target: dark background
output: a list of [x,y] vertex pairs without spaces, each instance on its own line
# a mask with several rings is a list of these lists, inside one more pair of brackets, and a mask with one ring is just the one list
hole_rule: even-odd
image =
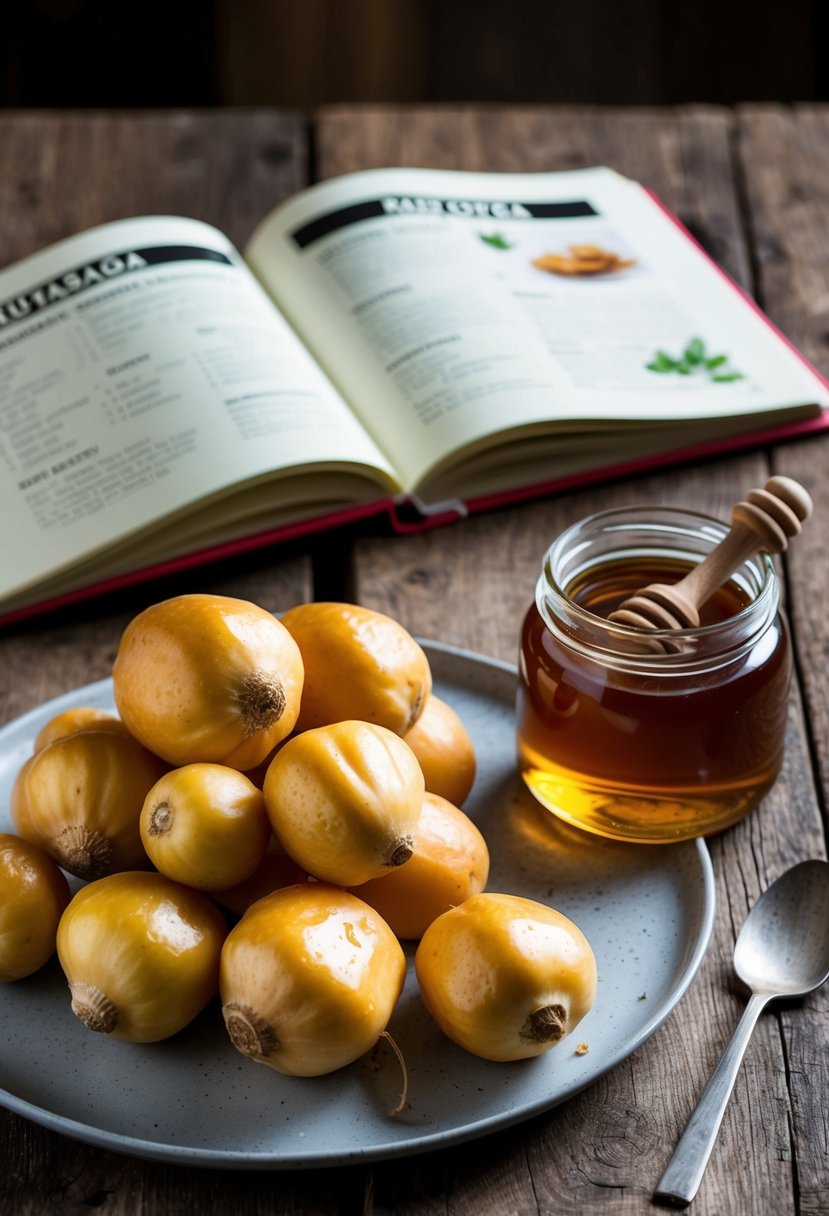
[[0,0],[0,106],[13,107],[280,105],[302,108],[333,102],[509,102],[631,104],[757,101],[813,101],[829,99],[829,0],[780,0],[776,5],[723,0],[330,0],[19,0]]

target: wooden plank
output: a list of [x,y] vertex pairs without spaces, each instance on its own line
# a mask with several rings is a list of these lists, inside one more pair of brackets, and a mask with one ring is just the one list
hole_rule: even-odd
[[[519,1132],[489,1139],[485,1151],[459,1150],[455,1155],[375,1170],[375,1195],[381,1207],[396,1194],[417,1190],[453,1212],[493,1213],[504,1210],[505,1185],[540,1207],[565,1213],[609,1210],[626,1213],[650,1211],[649,1194],[738,1017],[744,1000],[733,980],[731,957],[735,933],[758,894],[787,864],[825,848],[813,783],[807,737],[796,690],[792,702],[785,770],[772,792],[750,818],[712,842],[720,909],[712,945],[698,979],[671,1019],[633,1058],[585,1094]],[[318,168],[322,177],[388,163],[471,169],[538,170],[607,163],[653,187],[734,278],[751,288],[751,261],[732,153],[733,118],[723,110],[694,107],[673,112],[472,108],[402,111],[387,107],[354,111],[342,107],[322,112],[317,131]],[[770,470],[766,454],[756,453],[550,499],[531,507],[503,511],[404,541],[366,540],[357,549],[356,586],[360,600],[399,617],[412,631],[514,660],[520,619],[531,598],[544,548],[565,525],[603,507],[635,502],[689,505],[722,518],[737,492],[762,482]],[[794,1211],[797,1203],[787,1124],[793,1102],[776,1018],[762,1020],[696,1205],[698,1212]]]
[[0,1122],[0,1146],[3,1152],[4,1176],[0,1197],[4,1211],[19,1216],[41,1216],[50,1211],[82,1212],[99,1210],[109,1216],[191,1216],[195,1213],[214,1213],[227,1216],[336,1216],[344,1210],[362,1210],[362,1173],[356,1170],[272,1173],[265,1171],[203,1170],[173,1165],[164,1165],[123,1156],[46,1133],[33,1124],[20,1120],[20,1129],[8,1138]]
[[[829,181],[829,110],[823,107],[750,106],[740,109],[738,152],[755,235],[757,292],[769,314],[826,376],[829,371],[829,333],[826,286],[829,269],[829,217],[826,204]],[[829,827],[829,656],[829,620],[820,607],[829,601],[829,553],[826,522],[829,517],[829,440],[822,438],[781,447],[774,455],[774,470],[799,478],[815,499],[815,518],[787,556],[789,614],[800,666],[800,678],[810,726],[810,743],[821,785],[825,832]],[[796,1161],[801,1213],[825,1212],[829,1185],[825,1138],[826,1096],[829,1091],[829,1057],[825,1047],[829,994],[822,992],[809,1000],[804,1010],[786,1011],[782,1016],[787,1067],[791,1075],[793,1152]],[[815,841],[809,833],[814,854],[826,856],[826,844]],[[795,801],[788,818],[793,831],[797,830],[798,805]],[[823,1140],[815,1131],[824,1127]]]
[[[825,375],[829,375],[829,299],[826,288],[829,271],[829,109],[808,107],[788,110],[772,106],[754,107],[741,110],[738,149],[754,227],[758,293],[771,317]],[[790,615],[797,637],[804,687],[822,779],[825,804],[829,803],[829,680],[826,658],[829,653],[829,615],[815,610],[829,596],[829,568],[826,521],[829,516],[829,436],[782,447],[774,458],[778,470],[802,479],[815,499],[815,517],[787,558],[791,579]]]
[[[38,114],[0,115],[0,264],[13,261],[73,232],[109,220],[142,213],[182,213],[215,224],[241,245],[268,208],[306,183],[306,127],[297,117],[270,112],[145,114]],[[137,1212],[251,1212],[332,1213],[338,1209],[322,1182],[303,1175],[286,1176],[275,1198],[272,1176],[186,1170],[135,1160],[77,1143],[1,1110],[0,1151],[5,1166],[0,1177],[0,1209],[26,1216],[54,1208],[100,1208],[113,1216]],[[312,596],[311,561],[298,549],[275,556],[264,554],[144,586],[0,633],[0,723],[57,694],[108,675],[123,625],[143,606],[163,596],[198,589],[251,598],[275,611]],[[335,1179],[338,1194],[356,1190],[355,1204],[362,1201],[362,1174]]]
[[89,111],[65,112],[34,111],[0,114],[0,206],[5,219],[0,234],[0,266],[12,262],[73,233],[98,224],[138,214],[181,214],[219,226],[238,246],[243,244],[268,209],[306,184],[308,171],[305,125],[297,115],[267,110],[250,110],[243,113],[221,111],[113,113]]

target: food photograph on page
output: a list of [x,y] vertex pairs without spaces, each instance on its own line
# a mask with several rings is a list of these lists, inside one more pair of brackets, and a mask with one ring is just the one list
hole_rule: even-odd
[[825,1206],[829,1183],[822,1130],[829,919],[826,638],[829,372],[821,315],[829,286],[827,20],[809,0],[759,22],[706,0],[647,15],[597,0],[586,6],[405,3],[155,0],[114,10],[97,0],[21,0],[0,39],[0,515],[0,1120],[9,1167],[0,1178],[0,1209],[35,1215],[60,1202],[110,1211],[333,1212],[628,1213],[689,1206],[721,1216],[793,1216]]

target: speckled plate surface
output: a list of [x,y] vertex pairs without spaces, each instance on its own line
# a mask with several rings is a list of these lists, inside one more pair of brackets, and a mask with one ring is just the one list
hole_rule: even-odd
[[[457,708],[476,746],[480,770],[466,808],[483,829],[493,858],[489,889],[518,893],[552,904],[580,924],[596,952],[600,979],[595,1007],[572,1035],[537,1060],[508,1065],[485,1062],[460,1050],[440,1034],[420,1004],[411,958],[406,988],[389,1027],[408,1061],[410,1110],[393,1120],[386,1112],[397,1102],[401,1074],[385,1042],[351,1067],[324,1078],[287,1078],[241,1057],[228,1042],[217,1003],[210,1005],[188,1029],[158,1045],[134,1045],[90,1034],[72,1014],[63,977],[55,960],[36,976],[0,987],[0,1104],[47,1127],[80,1140],[139,1156],[193,1165],[245,1168],[285,1168],[341,1164],[415,1153],[487,1134],[568,1099],[626,1058],[655,1031],[683,995],[702,959],[713,921],[714,885],[709,855],[703,841],[653,848],[616,844],[574,832],[541,809],[525,791],[515,772],[513,726],[514,669],[470,654],[426,642],[438,694]],[[111,682],[103,681],[57,698],[0,730],[0,830],[10,830],[9,790],[40,726],[62,709],[83,703],[112,707]],[[574,1053],[579,1041],[590,1045],[586,1055]]]

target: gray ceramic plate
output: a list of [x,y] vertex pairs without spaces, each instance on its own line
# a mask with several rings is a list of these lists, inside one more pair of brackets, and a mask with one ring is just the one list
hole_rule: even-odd
[[[561,826],[526,793],[515,773],[513,727],[514,668],[427,642],[437,693],[456,708],[475,742],[480,770],[466,808],[483,829],[493,858],[489,889],[514,892],[550,903],[579,923],[596,951],[600,981],[595,1006],[573,1035],[537,1060],[507,1065],[486,1062],[461,1051],[440,1034],[420,1003],[412,968],[390,1029],[408,1061],[410,1110],[393,1120],[387,1113],[397,1100],[401,1075],[385,1042],[356,1064],[322,1079],[288,1078],[244,1059],[228,1042],[217,1005],[210,1006],[186,1031],[158,1045],[134,1045],[90,1034],[71,1013],[65,983],[55,960],[36,976],[0,987],[0,1104],[51,1129],[94,1144],[140,1156],[194,1165],[251,1168],[309,1167],[379,1159],[445,1146],[502,1128],[566,1100],[622,1061],[652,1034],[681,998],[702,960],[713,922],[714,888],[710,858],[702,841],[659,848],[618,845]],[[103,681],[55,699],[0,730],[0,830],[10,830],[9,790],[40,726],[60,710],[79,703],[112,707],[111,683]],[[589,1044],[588,1054],[575,1054],[579,1042]]]

